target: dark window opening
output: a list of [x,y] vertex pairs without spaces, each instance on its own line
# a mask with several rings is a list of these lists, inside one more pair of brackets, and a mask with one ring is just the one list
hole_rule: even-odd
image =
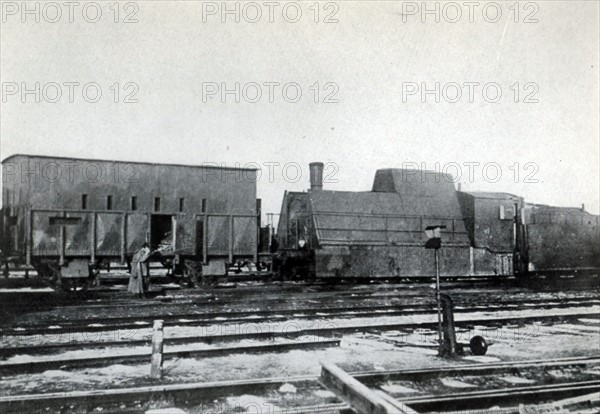
[[184,198],[179,198],[179,212],[183,212],[184,210]]
[[107,201],[106,208],[108,210],[112,210],[113,206],[113,199],[112,195],[108,195],[107,197]]
[[132,196],[131,199],[131,209],[132,211],[136,211],[137,209],[137,196]]
[[88,195],[86,194],[82,194],[81,201],[81,209],[86,210],[88,207]]
[[201,208],[201,212],[204,213],[206,212],[206,207],[207,201],[206,199],[202,199]]
[[160,197],[155,197],[154,202],[154,211],[159,212],[161,208],[161,201]]

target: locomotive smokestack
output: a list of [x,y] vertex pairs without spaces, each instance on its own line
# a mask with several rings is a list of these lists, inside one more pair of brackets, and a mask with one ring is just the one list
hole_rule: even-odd
[[322,190],[323,186],[323,174],[324,164],[321,162],[314,162],[309,164],[310,176],[310,191],[318,191]]

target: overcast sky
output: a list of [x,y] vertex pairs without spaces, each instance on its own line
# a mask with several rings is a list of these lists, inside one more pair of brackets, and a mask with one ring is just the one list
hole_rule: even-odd
[[[257,189],[265,211],[279,212],[283,191],[307,189],[309,161],[327,161],[330,180],[325,189],[370,190],[376,169],[419,165],[459,175],[463,190],[504,191],[525,196],[526,201],[564,206],[581,206],[597,214],[599,210],[599,2],[588,1],[501,2],[500,17],[495,6],[483,1],[471,11],[464,3],[427,2],[432,11],[438,6],[441,17],[421,14],[422,3],[374,1],[307,2],[275,5],[228,2],[227,7],[240,12],[222,16],[222,2],[154,1],[121,2],[118,17],[112,2],[97,2],[103,13],[95,24],[96,8],[83,0],[72,10],[61,3],[40,2],[39,24],[35,15],[24,14],[20,2],[2,2],[1,47],[1,78],[3,89],[0,132],[2,158],[19,153],[187,164],[216,163],[232,166],[256,163],[265,168]],[[81,87],[93,81],[103,90],[100,100],[93,104],[95,90],[88,88],[85,98]],[[32,90],[40,82],[40,103],[34,95],[21,96],[22,85]],[[239,103],[234,94],[222,96],[218,88],[234,89],[239,82]],[[422,89],[435,90],[437,81],[440,93],[439,103],[434,93],[421,96]],[[70,103],[66,82],[78,82]],[[273,168],[272,184],[265,163],[280,163]],[[303,178],[295,179],[295,164],[302,166]],[[55,104],[56,88],[52,82],[61,85],[62,95]],[[287,163],[287,179],[281,174]],[[36,2],[26,3],[34,11]],[[303,14],[297,18],[298,3]],[[303,95],[294,103],[297,91]]]

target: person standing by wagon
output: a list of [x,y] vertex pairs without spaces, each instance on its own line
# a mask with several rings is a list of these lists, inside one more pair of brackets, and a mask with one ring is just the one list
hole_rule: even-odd
[[150,256],[151,252],[148,244],[144,243],[141,249],[137,252],[134,255],[131,262],[131,270],[128,291],[130,293],[136,295],[141,299],[145,294],[147,289],[146,287],[147,281],[145,280],[144,273],[145,264]]

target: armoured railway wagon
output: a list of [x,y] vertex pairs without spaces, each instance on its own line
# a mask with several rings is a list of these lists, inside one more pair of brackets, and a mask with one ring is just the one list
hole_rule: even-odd
[[[431,171],[381,169],[377,170],[371,191],[331,191],[323,189],[323,163],[310,164],[310,190],[302,192],[288,192],[284,194],[275,243],[271,244],[270,229],[260,227],[260,200],[256,198],[256,170],[184,165],[109,161],[23,155],[15,155],[3,160],[2,250],[4,262],[22,262],[61,283],[88,278],[98,269],[115,260],[126,263],[145,241],[160,252],[159,260],[175,274],[196,278],[224,275],[231,266],[252,262],[259,268],[275,269],[284,277],[320,278],[335,282],[343,279],[431,277],[435,274],[433,253],[425,248],[427,226],[443,225],[440,268],[442,276],[502,276],[598,274],[600,267],[599,217],[579,209],[530,204],[521,197],[506,193],[456,191],[452,176]],[[275,246],[273,266],[269,263]]]
[[390,169],[377,170],[371,191],[354,192],[322,190],[323,163],[312,163],[310,167],[311,187],[307,192],[288,192],[284,195],[278,227],[279,259],[284,273],[313,278],[343,279],[348,278],[430,277],[435,275],[433,252],[424,248],[427,238],[425,231],[428,226],[444,226],[440,256],[441,276],[481,276],[572,275],[585,273],[598,276],[600,269],[600,245],[599,216],[590,214],[583,209],[546,206],[526,203],[522,197],[506,193],[478,192],[464,192],[455,190],[453,177],[433,171]]
[[259,263],[260,201],[256,197],[256,170],[170,164],[160,164],[21,155],[14,155],[3,160],[2,225],[2,252],[4,261],[20,261],[63,285],[92,276],[94,271],[115,261],[125,264],[146,241],[153,250],[157,250],[160,261],[167,267],[191,277],[225,274],[228,266],[242,262]]

